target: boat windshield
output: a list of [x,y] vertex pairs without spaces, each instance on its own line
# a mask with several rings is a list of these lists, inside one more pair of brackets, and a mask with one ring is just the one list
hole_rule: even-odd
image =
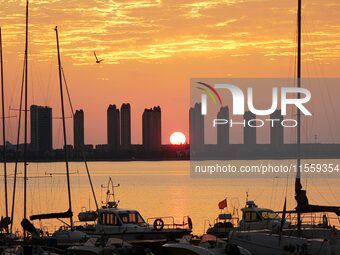
[[262,218],[266,220],[280,220],[280,217],[275,212],[271,211],[262,211],[261,214]]
[[145,223],[144,219],[142,217],[139,213],[140,212],[120,212],[119,215],[120,218],[123,223],[128,224],[134,224]]

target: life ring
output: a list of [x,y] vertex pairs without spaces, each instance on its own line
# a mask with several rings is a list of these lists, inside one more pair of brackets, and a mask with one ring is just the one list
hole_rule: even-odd
[[191,218],[189,216],[188,219],[188,225],[189,229],[191,229],[192,231],[193,227],[193,223]]
[[153,224],[154,229],[158,231],[161,231],[164,227],[164,221],[160,218],[159,218],[155,220]]

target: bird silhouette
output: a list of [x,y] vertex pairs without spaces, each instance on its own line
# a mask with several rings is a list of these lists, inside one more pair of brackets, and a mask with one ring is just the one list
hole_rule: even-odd
[[96,63],[100,63],[105,59],[101,59],[99,60],[97,56],[95,51],[94,50],[94,55],[96,59]]

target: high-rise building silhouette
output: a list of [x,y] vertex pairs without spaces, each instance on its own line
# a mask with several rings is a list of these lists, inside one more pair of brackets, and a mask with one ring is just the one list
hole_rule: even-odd
[[[226,124],[223,124],[217,125],[217,142],[218,146],[223,147],[229,144],[229,123]],[[223,107],[221,107],[220,110],[217,115],[217,119],[227,120],[229,122],[229,110],[227,106]]]
[[81,110],[76,110],[73,121],[74,127],[73,125],[74,137],[74,149],[76,150],[80,150],[84,148],[84,112],[81,108]]
[[31,150],[37,152],[47,152],[52,150],[52,141],[53,143],[52,136],[52,108],[44,106],[31,105],[30,109],[31,127]]
[[[256,119],[256,115],[249,111],[248,111],[244,113],[244,119],[245,123],[244,130],[244,144],[249,146],[256,145],[256,127],[253,127],[249,125],[249,120]],[[255,125],[254,123],[250,122],[251,125]]]
[[277,110],[269,116],[273,120],[271,121],[270,134],[270,141],[271,145],[279,146],[284,144],[284,130],[282,125],[281,124],[283,117],[281,114],[281,110]]
[[116,105],[109,105],[108,109],[107,110],[107,140],[109,149],[114,150],[118,150],[120,147],[120,112]]
[[143,148],[147,150],[153,151],[154,150],[159,150],[161,147],[161,110],[160,106],[159,106],[148,109],[145,109],[143,113],[142,120],[142,132]]
[[194,105],[195,106],[190,108],[189,113],[189,136],[190,148],[194,150],[198,150],[202,148],[204,144],[204,115],[201,114],[201,103],[197,103]]
[[131,145],[131,111],[130,104],[128,103],[126,104],[122,104],[120,112],[121,116],[121,145],[123,149],[128,149]]

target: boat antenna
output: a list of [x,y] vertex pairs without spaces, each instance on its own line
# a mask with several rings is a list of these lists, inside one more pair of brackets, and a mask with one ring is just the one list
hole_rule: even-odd
[[[28,9],[29,1],[26,1],[26,21],[25,42],[25,55],[24,60],[25,62],[24,67],[25,65],[24,82],[24,147],[23,149],[24,153],[23,158],[24,156],[24,197],[23,216],[23,220],[27,219],[26,218],[27,210],[27,137],[28,115],[27,117],[28,109]],[[26,237],[26,231],[24,227],[24,237]]]
[[[117,206],[120,201],[116,201],[115,197],[115,193],[114,188],[120,187],[120,184],[114,185],[111,177],[109,177],[109,180],[107,186],[104,186],[102,183],[101,187],[102,189],[105,188],[107,189],[106,194],[106,206],[113,207],[117,207]],[[110,200],[112,196],[112,201],[110,201]],[[103,200],[102,203],[103,205]]]
[[[1,72],[1,87],[2,107],[2,123],[3,133],[2,131],[3,139],[3,159],[4,171],[4,175],[5,203],[5,211],[6,219],[8,219],[8,198],[7,179],[7,173],[6,154],[6,137],[5,118],[5,105],[4,100],[5,102],[4,95],[4,80],[3,61],[2,41],[2,35],[1,26],[0,29],[0,52]],[[8,234],[8,227],[6,227],[6,231]]]
[[[300,194],[302,189],[301,180],[301,171],[300,167],[301,163],[301,113],[299,108],[297,108],[297,167],[297,171],[295,185],[295,191],[296,195]],[[298,0],[297,24],[298,28],[297,45],[297,86],[299,89],[301,86],[301,46],[302,40],[301,36],[302,30],[302,0]],[[301,214],[297,212],[297,226],[299,232],[301,229]],[[298,99],[302,98],[301,97],[300,93],[298,93]]]
[[[60,88],[61,103],[62,119],[63,130],[64,148],[64,152],[66,168],[67,184],[68,191],[69,209],[72,213],[72,204],[71,195],[70,182],[69,165],[68,161],[67,142],[66,132],[65,115],[64,105],[63,88],[63,83],[61,67],[61,63],[59,45],[58,30],[57,25],[55,28],[57,45],[58,63],[59,78]],[[71,230],[73,227],[73,217],[71,212],[70,217],[70,222]]]

